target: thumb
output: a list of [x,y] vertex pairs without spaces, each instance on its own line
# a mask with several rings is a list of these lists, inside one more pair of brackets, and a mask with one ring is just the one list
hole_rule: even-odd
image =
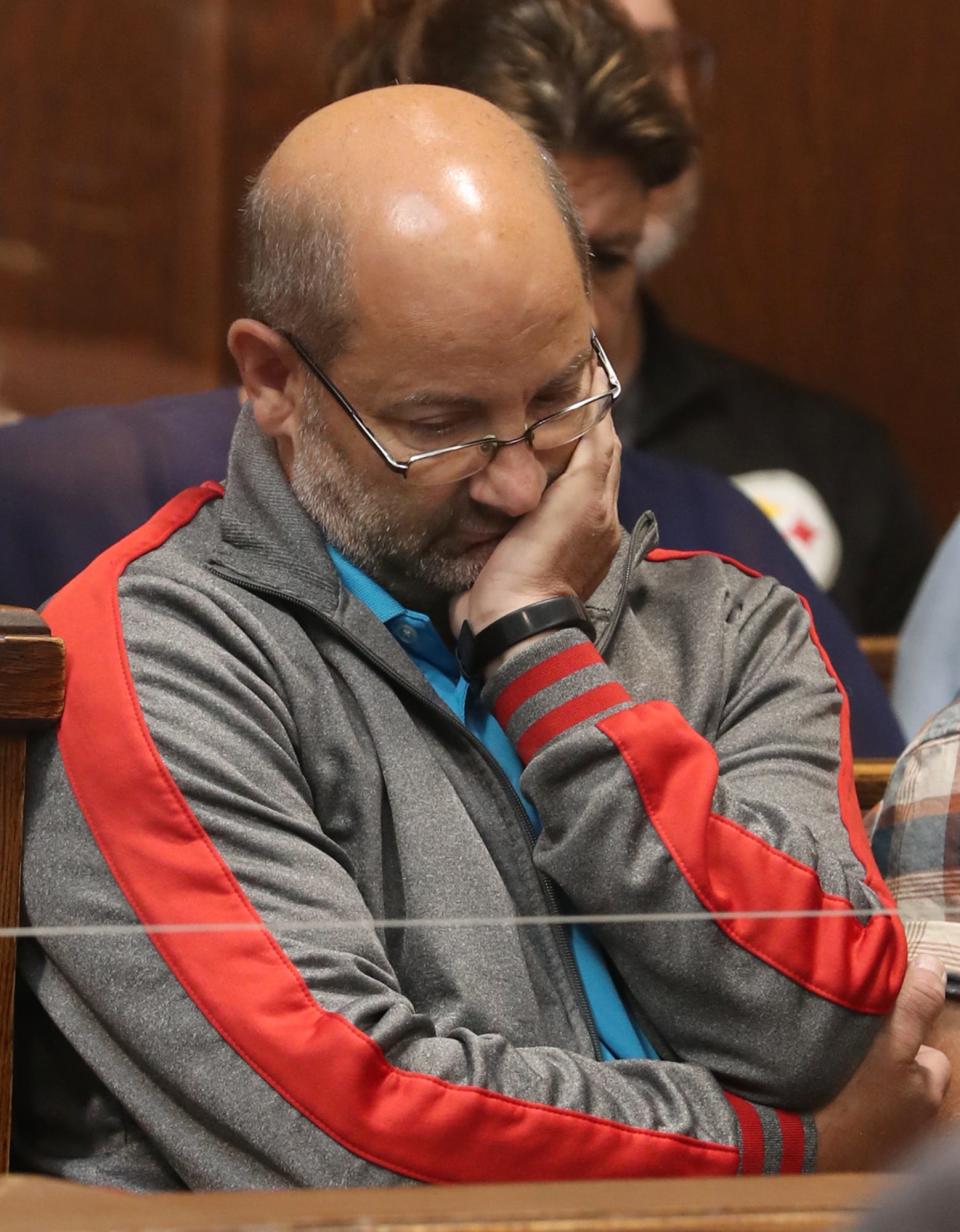
[[927,1093],[938,1107],[943,1100],[951,1081],[951,1063],[947,1056],[937,1049],[924,1045],[917,1052],[916,1063]]
[[909,1064],[913,1061],[944,1005],[945,987],[945,969],[939,959],[926,955],[909,965],[897,1000],[887,1025],[887,1032],[892,1054],[891,1059],[894,1063]]

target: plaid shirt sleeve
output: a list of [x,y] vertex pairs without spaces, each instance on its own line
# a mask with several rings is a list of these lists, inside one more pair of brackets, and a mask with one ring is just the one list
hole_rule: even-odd
[[881,802],[865,819],[877,862],[901,911],[911,959],[924,952],[939,956],[950,971],[960,972],[960,697],[930,720],[901,755]]

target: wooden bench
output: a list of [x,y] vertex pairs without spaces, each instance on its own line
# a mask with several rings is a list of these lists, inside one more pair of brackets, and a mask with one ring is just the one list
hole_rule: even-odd
[[133,1195],[33,1177],[0,1177],[0,1224],[5,1232],[107,1232],[234,1232],[255,1228],[262,1232],[527,1232],[835,1232],[849,1228],[891,1182],[885,1176],[824,1175],[468,1186],[408,1187],[350,1190]]
[[[26,740],[28,733],[56,722],[63,710],[65,670],[63,642],[50,636],[49,628],[34,611],[0,605],[0,928],[14,928],[19,924],[21,848]],[[0,1172],[8,1167],[12,1068],[15,943],[11,937],[0,937]]]

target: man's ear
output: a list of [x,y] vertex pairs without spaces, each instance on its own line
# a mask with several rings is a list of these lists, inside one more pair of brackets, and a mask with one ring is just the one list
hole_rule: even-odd
[[258,425],[266,434],[278,438],[295,438],[296,414],[303,388],[303,372],[296,353],[287,341],[273,329],[253,319],[243,318],[233,322],[228,331],[227,342],[237,366],[242,384],[252,405]]

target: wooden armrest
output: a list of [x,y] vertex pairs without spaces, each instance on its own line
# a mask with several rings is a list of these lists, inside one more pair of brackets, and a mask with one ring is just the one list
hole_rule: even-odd
[[0,735],[20,734],[55,722],[62,713],[64,697],[64,648],[61,640],[51,636],[49,628],[39,615],[30,609],[0,605]]
[[[15,928],[19,922],[20,882],[26,739],[28,733],[56,722],[63,710],[65,683],[65,658],[62,640],[51,636],[48,626],[37,613],[28,609],[0,605],[0,928]],[[0,938],[0,1172],[6,1168],[8,1159],[13,1037],[13,1006],[15,943],[9,938]]]

